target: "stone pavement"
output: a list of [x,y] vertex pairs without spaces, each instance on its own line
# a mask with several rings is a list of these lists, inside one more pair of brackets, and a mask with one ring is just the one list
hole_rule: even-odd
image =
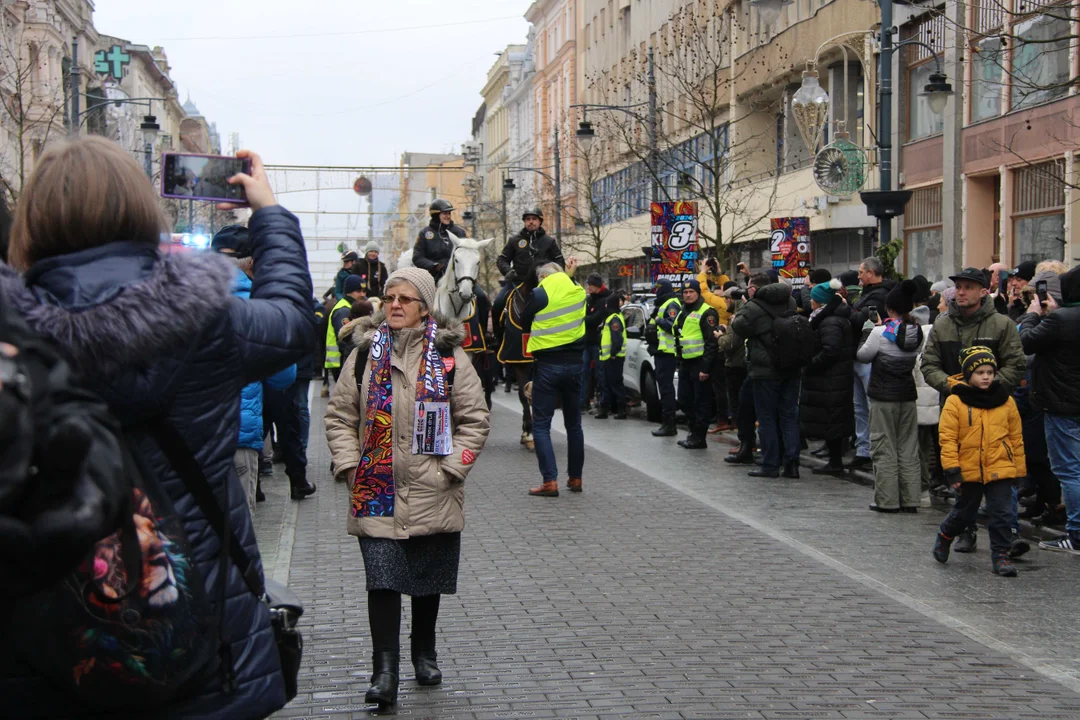
[[[397,715],[420,718],[1080,718],[1080,694],[918,611],[878,582],[798,540],[776,532],[762,517],[792,515],[796,533],[811,532],[812,518],[785,498],[785,486],[754,493],[766,510],[756,518],[745,514],[756,506],[737,492],[725,501],[706,487],[674,488],[674,467],[696,482],[742,483],[741,474],[720,466],[718,448],[690,460],[681,448],[654,445],[643,423],[586,420],[589,449],[584,493],[551,499],[528,498],[524,491],[539,479],[534,456],[518,444],[518,414],[500,402],[494,409],[490,442],[467,482],[467,518],[458,595],[443,598],[438,647],[445,680],[441,687],[418,689],[406,659]],[[346,488],[328,480],[328,452],[314,422],[309,467],[320,492],[302,503],[288,502],[282,476],[263,484],[271,500],[260,505],[257,528],[269,573],[281,578],[287,563],[289,584],[308,602],[303,624],[306,653],[298,697],[275,717],[370,717],[362,698],[371,669],[362,560],[356,540],[345,534]],[[1013,582],[989,576],[987,559],[976,554],[941,567],[958,586],[986,575],[1003,587],[1024,587],[1026,572]],[[923,526],[919,560],[885,552],[878,559],[903,561],[890,572],[934,573],[928,547],[933,531]],[[865,488],[837,482],[831,502],[863,498]],[[898,525],[878,524],[882,535],[870,539],[880,547]],[[1060,607],[1069,623],[1074,600]],[[402,641],[407,650],[408,617],[404,618]],[[313,417],[321,416],[322,401],[315,400]],[[840,532],[834,541],[857,539]]]

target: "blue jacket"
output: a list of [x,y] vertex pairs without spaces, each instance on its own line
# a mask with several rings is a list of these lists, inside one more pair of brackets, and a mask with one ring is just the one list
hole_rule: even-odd
[[[153,440],[140,430],[146,418],[163,413],[178,430],[230,514],[232,527],[247,554],[262,568],[245,494],[236,479],[233,461],[239,430],[239,397],[243,386],[265,379],[296,362],[316,341],[310,302],[312,288],[299,222],[280,206],[256,210],[249,223],[257,272],[247,302],[232,296],[235,269],[215,253],[195,252],[160,255],[156,247],[124,241],[36,262],[23,280],[0,264],[0,302],[11,302],[38,333],[52,340],[82,377],[85,384],[105,399],[114,415],[131,430],[136,447],[171,499],[187,531],[209,598],[217,605],[221,596],[220,543],[196,504]],[[248,589],[235,565],[227,573],[226,635],[232,646],[238,688],[231,694],[223,694],[218,672],[190,697],[152,715],[157,718],[235,720],[263,718],[284,705],[285,695],[268,609]],[[5,646],[0,649],[0,697],[4,697],[4,714],[16,717],[94,717],[16,660]],[[4,616],[0,615],[0,637],[5,637]],[[129,718],[113,712],[109,718]]]
[[[248,448],[262,451],[264,445],[263,422],[263,382],[253,382],[242,388],[240,400],[240,426],[238,448]],[[266,379],[265,384],[273,390],[282,390],[288,388],[295,382],[298,367],[294,364]],[[246,300],[250,298],[252,280],[242,271],[237,268],[233,295]]]

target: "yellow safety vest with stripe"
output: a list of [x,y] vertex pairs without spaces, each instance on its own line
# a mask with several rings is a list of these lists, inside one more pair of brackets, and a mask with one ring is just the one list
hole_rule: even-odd
[[348,298],[342,298],[335,305],[331,311],[329,316],[326,340],[326,350],[324,367],[329,368],[338,368],[342,366],[342,360],[338,344],[337,336],[333,326],[333,314],[338,310],[342,308],[351,308],[351,300]]
[[674,334],[665,330],[656,320],[663,317],[672,305],[679,307],[681,302],[678,299],[673,297],[664,302],[657,312],[656,318],[649,321],[656,326],[658,341],[658,348],[660,352],[672,355],[676,354],[676,343]]
[[601,334],[600,361],[606,361],[612,358],[613,321],[617,319],[621,328],[622,342],[619,352],[615,354],[615,358],[625,358],[628,339],[627,327],[624,318],[620,312],[616,312],[605,319]]
[[586,314],[586,294],[584,289],[574,283],[566,273],[559,272],[546,277],[539,285],[546,293],[548,300],[543,310],[537,313],[533,319],[527,349],[529,353],[571,344],[583,338],[585,334],[584,322]]
[[700,321],[708,307],[703,302],[700,308],[686,314],[681,327],[677,327],[677,337],[678,357],[684,360],[695,359],[704,356],[704,338],[701,327]]

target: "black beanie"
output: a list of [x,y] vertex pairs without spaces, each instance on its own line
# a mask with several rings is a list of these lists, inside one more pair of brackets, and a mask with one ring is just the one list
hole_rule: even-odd
[[905,280],[892,288],[888,293],[886,297],[886,308],[902,315],[911,313],[914,307],[914,300],[917,290],[916,284],[910,280]]
[[824,268],[815,268],[809,272],[808,278],[810,283],[817,285],[818,284],[828,283],[833,278],[829,270]]
[[913,299],[915,303],[919,304],[927,302],[932,295],[930,282],[922,275],[916,275],[911,279],[917,288]]
[[840,282],[846,287],[859,286],[858,272],[854,270],[849,270],[840,274],[839,277]]
[[989,347],[983,346],[971,346],[961,351],[959,358],[963,375],[965,381],[969,380],[974,371],[979,367],[986,365],[990,365],[997,371],[997,363],[996,358],[993,352]]
[[242,225],[229,225],[218,231],[213,238],[210,248],[215,252],[231,251],[232,255],[238,258],[245,258],[252,255],[252,250],[249,231],[247,227]]

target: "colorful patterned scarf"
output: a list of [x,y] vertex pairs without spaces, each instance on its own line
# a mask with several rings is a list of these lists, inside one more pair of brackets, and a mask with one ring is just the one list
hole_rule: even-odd
[[[395,489],[393,467],[393,405],[391,372],[392,332],[385,321],[376,329],[370,348],[371,369],[366,409],[366,416],[362,455],[352,486],[352,510],[354,517],[393,517],[394,511]],[[417,402],[445,402],[449,398],[444,365],[435,343],[438,324],[429,315],[425,326],[422,357],[415,393]]]

